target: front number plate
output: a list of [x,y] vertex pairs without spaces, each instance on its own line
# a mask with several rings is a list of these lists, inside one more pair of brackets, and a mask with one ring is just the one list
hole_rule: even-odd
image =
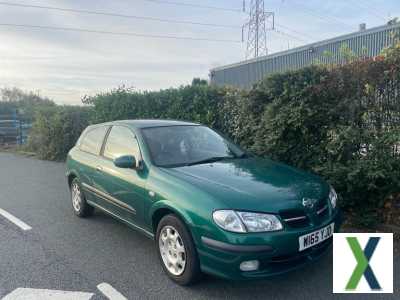
[[303,251],[304,250],[320,243],[326,240],[332,236],[334,231],[334,223],[331,224],[318,230],[305,235],[299,237],[299,251]]

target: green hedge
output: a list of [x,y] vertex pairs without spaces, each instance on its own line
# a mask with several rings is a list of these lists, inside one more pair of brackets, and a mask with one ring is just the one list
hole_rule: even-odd
[[81,133],[89,124],[90,114],[90,108],[75,106],[50,106],[48,107],[39,109],[36,113],[34,123],[28,139],[27,149],[36,153],[39,158],[58,161],[64,160],[69,150],[73,147]]
[[391,194],[400,191],[400,153],[396,147],[400,146],[400,66],[385,60],[357,62],[330,70],[314,67],[291,73],[278,75],[268,79],[255,88],[264,95],[266,103],[250,148],[260,155],[265,155],[298,167],[315,172],[325,177],[335,186],[342,198],[342,207],[360,216],[359,220],[365,223],[373,223],[379,219],[379,213],[384,201]]
[[356,61],[343,66],[328,67],[314,66],[295,71],[270,76],[248,91],[214,87],[201,80],[194,80],[191,85],[154,92],[140,92],[123,88],[84,99],[89,111],[82,108],[53,108],[38,114],[31,140],[33,146],[45,159],[62,159],[87,123],[96,123],[120,119],[159,118],[187,120],[203,123],[223,132],[247,149],[261,156],[266,156],[320,174],[333,184],[341,196],[341,204],[344,209],[355,214],[362,223],[373,223],[380,220],[379,212],[389,195],[400,191],[400,45],[387,50],[379,59]]
[[94,97],[88,97],[83,100],[85,104],[93,105],[94,108],[92,118],[92,122],[98,123],[120,119],[158,118],[171,119],[189,120],[212,125],[217,119],[218,104],[222,102],[225,95],[225,90],[212,87],[209,86],[206,81],[195,79],[191,85],[154,92],[136,92],[132,90],[123,88],[119,88],[110,92],[98,95]]

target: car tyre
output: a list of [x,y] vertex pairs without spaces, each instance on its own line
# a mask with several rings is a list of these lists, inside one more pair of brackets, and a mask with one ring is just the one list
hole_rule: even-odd
[[202,274],[201,273],[199,260],[196,248],[191,235],[186,226],[178,217],[172,214],[170,214],[163,217],[159,223],[157,228],[156,239],[156,245],[158,254],[163,268],[167,275],[176,283],[184,286],[192,284],[200,280]]
[[94,207],[89,205],[87,202],[79,181],[76,177],[72,180],[70,188],[71,194],[72,207],[74,212],[77,216],[82,218],[91,216],[94,212]]

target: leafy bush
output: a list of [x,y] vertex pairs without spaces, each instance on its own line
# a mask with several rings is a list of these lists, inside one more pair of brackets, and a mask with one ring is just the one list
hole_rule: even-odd
[[383,206],[384,202],[390,195],[400,191],[400,47],[387,52],[385,59],[359,61],[329,69],[318,67],[310,67],[298,71],[275,75],[254,87],[264,100],[263,112],[251,148],[255,152],[319,174],[326,178],[335,186],[342,198],[342,208],[357,215],[357,220],[365,224],[370,224],[380,220],[379,211]]
[[94,97],[88,97],[84,99],[84,104],[94,105],[94,111],[92,117],[92,121],[96,123],[114,120],[127,119],[151,118],[158,119],[171,119],[188,120],[213,125],[217,120],[216,114],[218,105],[222,100],[225,95],[225,90],[209,86],[207,82],[195,79],[191,85],[183,86],[173,90],[173,88],[156,92],[139,92],[122,87],[107,93],[101,94]]
[[55,160],[57,161],[65,159],[67,153],[74,145],[82,132],[89,124],[89,108],[70,106],[51,106],[44,108],[42,108],[36,112],[35,119],[32,130],[29,137],[27,148],[31,151],[35,152],[40,158],[50,160]]
[[256,85],[249,91],[214,87],[201,80],[194,80],[191,85],[154,92],[140,92],[123,88],[83,99],[90,108],[74,107],[51,107],[40,111],[37,115],[29,145],[43,158],[60,160],[64,157],[88,122],[96,123],[121,119],[157,118],[187,120],[206,124],[226,134],[245,148],[261,156],[267,156],[294,166],[317,173],[326,178],[337,190],[341,197],[341,206],[347,211],[355,215],[360,222],[369,224],[380,221],[380,210],[391,194],[398,194],[400,190],[400,45],[386,50],[378,59],[354,61],[342,66],[312,66],[296,71],[273,75]]
[[9,114],[14,111],[17,110],[19,114],[23,116],[24,120],[29,123],[33,121],[34,115],[38,109],[46,107],[55,106],[55,103],[49,99],[32,92],[26,92],[17,88],[2,88],[0,91],[0,114]]

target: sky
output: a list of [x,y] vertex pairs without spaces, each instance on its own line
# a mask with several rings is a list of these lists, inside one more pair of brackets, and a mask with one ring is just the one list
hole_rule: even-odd
[[[248,12],[242,12],[242,0],[54,0],[14,0],[0,1],[0,87],[16,87],[48,97],[60,104],[81,104],[82,97],[109,91],[122,85],[140,90],[157,90],[188,84],[195,77],[207,79],[211,68],[244,60],[246,43],[242,43],[242,27],[248,17]],[[265,0],[266,10],[275,12],[276,29],[267,31],[269,54],[317,41],[356,31],[360,23],[366,23],[368,28],[385,24],[388,20],[400,15],[400,0]],[[230,27],[218,27],[170,23],[129,18],[124,18],[3,5],[12,3],[75,9],[202,23],[211,23]],[[131,35],[120,35],[52,30],[41,28],[23,28],[4,26],[4,24],[12,24],[75,28],[99,31],[132,33],[147,35],[182,37],[224,41],[188,40],[140,37]],[[228,10],[195,7],[195,5],[218,7]],[[171,4],[176,2],[190,4],[182,5]]]

